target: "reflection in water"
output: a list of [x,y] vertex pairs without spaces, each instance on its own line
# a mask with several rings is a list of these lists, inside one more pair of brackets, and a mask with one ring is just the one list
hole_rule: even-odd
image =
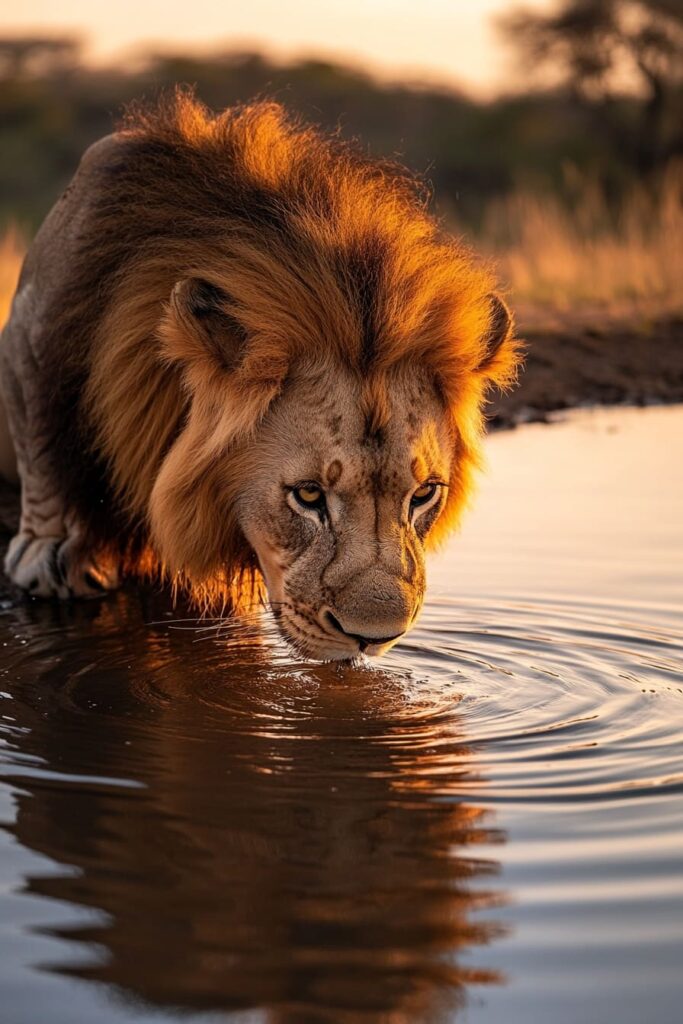
[[463,951],[488,942],[499,932],[486,910],[501,900],[491,876],[497,864],[477,854],[479,846],[502,840],[489,815],[458,794],[477,771],[460,728],[456,690],[440,683],[438,689],[378,669],[282,664],[260,645],[196,643],[196,633],[144,625],[164,616],[151,598],[121,595],[108,603],[69,611],[35,606],[7,612],[10,653],[4,660],[13,695],[9,745],[18,807],[13,832],[21,844],[68,868],[27,880],[28,892],[101,912],[95,924],[50,929],[62,939],[63,958],[49,969],[105,983],[151,1006],[197,1010],[263,1007],[269,1021],[419,1021],[452,1018],[469,984],[499,980],[495,972],[462,966]]

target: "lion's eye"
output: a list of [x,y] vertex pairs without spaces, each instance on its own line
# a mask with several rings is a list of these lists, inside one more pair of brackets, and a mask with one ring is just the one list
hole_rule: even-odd
[[323,491],[319,486],[313,483],[308,483],[293,488],[292,493],[298,503],[305,508],[317,510],[321,510],[325,508],[325,500]]
[[411,500],[411,506],[414,508],[427,504],[434,496],[439,486],[436,482],[432,482],[421,485],[413,494]]

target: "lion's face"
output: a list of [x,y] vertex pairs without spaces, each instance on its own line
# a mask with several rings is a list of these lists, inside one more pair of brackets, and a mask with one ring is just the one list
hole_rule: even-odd
[[305,656],[323,659],[345,659],[362,652],[372,655],[382,654],[411,627],[420,609],[425,591],[424,544],[445,500],[453,443],[446,412],[430,382],[417,371],[393,378],[381,427],[372,426],[360,400],[358,379],[341,370],[332,377],[314,378],[302,371],[294,375],[262,423],[251,452],[254,470],[237,503],[241,529],[256,553],[281,630]]

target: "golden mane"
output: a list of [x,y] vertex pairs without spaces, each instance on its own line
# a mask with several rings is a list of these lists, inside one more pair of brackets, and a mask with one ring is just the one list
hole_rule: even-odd
[[[72,339],[74,367],[87,347],[87,378],[81,382],[93,456],[113,482],[112,499],[137,541],[128,547],[129,562],[159,568],[214,601],[235,597],[236,581],[258,584],[254,557],[230,512],[249,465],[249,437],[285,384],[290,367],[303,362],[332,381],[340,363],[358,373],[360,393],[369,421],[381,427],[392,370],[410,364],[428,369],[451,415],[456,455],[447,504],[429,541],[436,544],[455,525],[471,489],[473,470],[479,460],[483,402],[488,384],[506,386],[513,379],[520,351],[511,337],[489,359],[486,340],[491,328],[493,275],[465,246],[443,233],[428,212],[423,186],[400,167],[363,156],[356,148],[291,118],[278,103],[260,102],[215,114],[181,91],[151,110],[131,110],[94,173],[99,181],[74,274],[74,287],[55,317],[56,328]],[[234,327],[234,360],[229,367],[212,353],[183,314],[175,286],[190,277],[205,281],[230,296],[226,316]],[[86,520],[101,546],[122,546],[92,514]],[[74,370],[73,389],[57,397],[54,417],[63,417],[80,383]]]

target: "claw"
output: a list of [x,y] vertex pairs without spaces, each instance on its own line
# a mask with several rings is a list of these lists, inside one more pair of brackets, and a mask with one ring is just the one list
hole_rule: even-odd
[[114,567],[104,569],[92,558],[84,555],[77,535],[54,537],[37,537],[25,530],[14,537],[10,544],[5,561],[5,572],[15,584],[33,596],[46,598],[55,597],[62,599],[100,597],[118,585],[118,576]]

